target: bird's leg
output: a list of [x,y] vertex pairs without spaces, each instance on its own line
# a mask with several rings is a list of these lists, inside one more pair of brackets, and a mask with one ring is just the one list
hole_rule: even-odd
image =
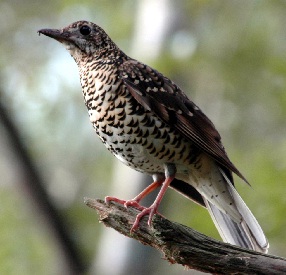
[[142,210],[142,212],[137,215],[134,223],[131,229],[131,232],[135,230],[139,227],[139,223],[143,216],[149,215],[148,221],[148,225],[151,226],[152,221],[152,217],[157,213],[157,210],[165,193],[173,180],[175,178],[176,168],[173,164],[167,164],[165,170],[165,179],[159,192],[155,200],[151,206]]
[[132,206],[137,208],[141,210],[145,209],[146,208],[140,205],[139,206],[139,202],[145,197],[159,187],[163,182],[163,180],[156,180],[147,187],[139,194],[137,196],[130,200],[127,200],[124,204],[125,207]]
[[173,176],[165,179],[159,192],[155,200],[152,205],[147,208],[144,208],[141,213],[139,213],[136,217],[136,219],[131,229],[131,232],[135,230],[139,227],[139,223],[142,217],[149,215],[148,224],[150,227],[151,225],[152,218],[157,212],[157,210],[164,195],[170,184],[174,178],[174,176]]
[[147,187],[139,194],[134,198],[130,200],[127,200],[127,201],[119,199],[115,197],[111,197],[109,196],[105,197],[105,202],[107,203],[111,201],[115,201],[116,202],[124,205],[125,207],[132,206],[140,210],[144,210],[146,208],[139,204],[140,201],[149,194],[157,188],[163,183],[163,180],[159,179],[161,180],[156,180]]

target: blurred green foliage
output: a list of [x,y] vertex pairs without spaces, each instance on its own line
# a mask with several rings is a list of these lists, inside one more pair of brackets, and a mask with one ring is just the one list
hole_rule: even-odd
[[[170,2],[171,5],[179,5],[180,15],[179,30],[174,31],[165,42],[159,57],[149,64],[174,80],[204,111],[212,120],[220,131],[225,146],[231,159],[251,183],[251,189],[236,178],[238,190],[261,224],[270,241],[271,253],[286,257],[285,213],[286,209],[286,119],[286,35],[285,26],[286,1],[239,1],[183,0]],[[65,26],[73,21],[84,19],[98,23],[126,53],[130,52],[138,1],[127,0],[107,1],[25,1],[1,1],[0,6],[0,84],[4,94],[0,95],[22,133],[23,140],[45,179],[49,193],[66,219],[88,265],[93,260],[101,229],[93,212],[83,205],[83,196],[102,197],[108,194],[108,189],[112,176],[113,159],[96,137],[89,122],[82,98],[76,65],[65,50],[53,41],[37,35],[37,30],[46,27],[56,28]],[[21,177],[15,166],[16,161],[9,154],[9,141],[5,140],[5,130],[1,128],[0,171],[3,176],[0,182],[1,221],[0,232],[0,274],[60,274],[59,260],[55,253],[56,245],[49,241],[49,233],[20,184]],[[218,238],[216,231],[206,211],[170,191],[165,198],[168,202],[167,208],[160,211],[167,217],[195,228],[200,231]],[[183,56],[180,50],[189,48]],[[126,179],[126,184],[132,184]]]

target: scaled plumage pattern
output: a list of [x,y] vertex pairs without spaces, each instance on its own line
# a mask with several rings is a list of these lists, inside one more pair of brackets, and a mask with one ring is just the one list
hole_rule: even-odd
[[[155,181],[132,200],[126,201],[111,197],[106,197],[106,201],[114,200],[122,203],[126,206],[134,206],[142,210],[134,223],[132,230],[136,230],[142,217],[149,214],[149,225],[153,216],[156,212],[166,190],[171,187],[201,205],[207,208],[222,238],[226,242],[262,252],[267,253],[268,247],[268,242],[259,224],[234,187],[232,172],[248,182],[229,159],[221,142],[221,138],[213,124],[203,113],[184,93],[175,83],[154,69],[136,60],[129,57],[119,49],[102,28],[93,23],[85,21],[78,21],[62,29],[43,29],[38,32],[53,38],[62,43],[70,53],[78,65],[84,98],[89,114],[90,119],[97,134],[109,151],[125,164],[138,171],[149,174]],[[155,201],[150,207],[146,208],[139,205],[140,200],[158,187],[161,188]]]

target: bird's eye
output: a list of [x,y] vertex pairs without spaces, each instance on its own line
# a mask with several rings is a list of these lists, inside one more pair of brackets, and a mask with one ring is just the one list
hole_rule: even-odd
[[89,35],[91,32],[91,28],[89,26],[85,25],[83,25],[80,29],[80,33],[83,35]]

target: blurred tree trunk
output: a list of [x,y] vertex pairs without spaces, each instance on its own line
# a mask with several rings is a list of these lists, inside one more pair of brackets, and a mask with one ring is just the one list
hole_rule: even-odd
[[80,255],[79,250],[76,244],[73,240],[66,224],[66,221],[54,205],[49,196],[45,188],[45,184],[41,174],[40,174],[34,161],[30,156],[29,150],[28,150],[23,142],[23,139],[12,118],[13,116],[3,105],[1,98],[2,93],[0,90],[0,124],[2,124],[4,128],[4,135],[7,135],[7,139],[10,147],[10,153],[15,155],[16,165],[14,163],[14,172],[17,176],[19,180],[19,192],[25,195],[25,199],[29,201],[31,205],[34,209],[45,222],[46,227],[47,226],[52,237],[51,240],[59,250],[62,257],[63,268],[65,273],[70,274],[78,274],[84,272],[86,268]]

